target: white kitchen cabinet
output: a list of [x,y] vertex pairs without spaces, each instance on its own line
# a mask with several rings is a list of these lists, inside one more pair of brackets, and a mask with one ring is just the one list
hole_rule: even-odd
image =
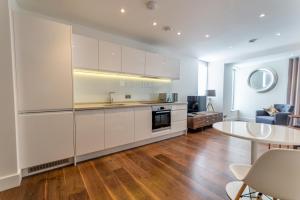
[[145,73],[145,64],[146,54],[144,51],[128,47],[124,47],[123,45],[122,50],[122,72],[127,73],[133,74],[144,75]]
[[176,59],[172,58],[166,58],[166,63],[165,61],[166,65],[165,67],[166,71],[166,77],[168,77],[172,79],[176,79],[176,80],[180,79],[180,61]]
[[172,105],[172,110],[187,110],[187,104],[182,104],[184,105],[179,104],[177,105]]
[[109,109],[105,110],[105,148],[110,148],[134,142],[134,109],[130,108],[124,108],[120,109]]
[[171,117],[171,132],[173,132],[173,133],[187,130],[187,105],[185,104],[183,105],[174,105],[172,106]]
[[134,113],[135,111],[135,141],[139,141],[147,139],[152,137],[152,111],[151,107],[144,107],[140,108],[135,108]]
[[184,121],[180,121],[172,122],[171,128],[171,132],[173,133],[182,131],[186,131],[187,129],[187,120],[182,120]]
[[75,113],[76,133],[76,155],[82,155],[90,153],[99,151],[104,149],[104,134],[105,130],[104,125],[104,111],[102,110],[97,110],[93,111],[79,111]]
[[19,142],[20,164],[22,169],[46,163],[63,159],[69,158],[74,156],[73,139],[73,112],[49,112],[47,113],[23,114],[18,115],[19,123]]
[[121,60],[122,55],[121,50],[121,46],[117,44],[112,43],[103,41],[100,41],[99,44],[99,57],[100,69],[101,71],[120,72],[122,71],[121,66],[122,68],[122,63],[121,65],[122,59]]
[[180,77],[180,64],[179,60],[171,58],[166,57],[156,53],[146,53],[146,54],[145,75],[157,77],[161,77],[175,79],[179,79]]
[[161,55],[160,54],[147,52],[146,55],[145,73],[145,75],[156,77],[163,77],[164,75],[164,70],[163,68],[165,61],[164,57]]
[[15,43],[15,52],[18,101],[18,111],[55,110],[68,109],[73,107],[72,71],[71,60],[71,26],[22,13],[14,12],[13,15],[14,35]]
[[172,122],[181,121],[186,120],[187,118],[187,110],[175,110],[171,112],[171,118]]
[[75,34],[73,34],[72,37],[72,64],[74,68],[84,69],[93,70],[99,70],[98,58],[99,56],[99,43],[97,39]]

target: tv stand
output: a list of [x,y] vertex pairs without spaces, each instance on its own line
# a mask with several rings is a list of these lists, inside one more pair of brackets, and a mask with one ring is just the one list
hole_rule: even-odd
[[206,127],[211,125],[217,122],[223,121],[223,113],[213,112],[198,112],[196,113],[190,113],[188,114],[187,125],[188,129],[197,130],[197,129]]

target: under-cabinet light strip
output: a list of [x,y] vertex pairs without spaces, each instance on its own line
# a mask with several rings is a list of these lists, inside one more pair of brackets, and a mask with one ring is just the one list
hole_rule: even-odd
[[87,76],[99,77],[106,78],[120,79],[131,80],[149,81],[160,82],[168,83],[171,82],[171,79],[155,78],[131,75],[114,73],[110,73],[97,71],[82,70],[77,69],[73,70],[74,75]]

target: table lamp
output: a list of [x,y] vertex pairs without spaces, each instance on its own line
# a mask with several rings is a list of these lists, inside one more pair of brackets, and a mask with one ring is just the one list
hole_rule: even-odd
[[208,98],[207,111],[211,111],[215,112],[214,108],[212,104],[212,100],[211,97],[216,97],[216,90],[206,90],[206,95]]

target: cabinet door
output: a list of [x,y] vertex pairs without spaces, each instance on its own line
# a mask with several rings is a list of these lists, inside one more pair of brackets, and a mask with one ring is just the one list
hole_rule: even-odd
[[134,142],[134,110],[132,109],[111,109],[109,110],[105,110],[105,148],[109,148],[118,146],[131,143]]
[[187,110],[176,110],[171,112],[171,116],[172,122],[181,121],[186,120],[187,118]]
[[145,52],[140,50],[127,47],[122,47],[122,72],[126,73],[130,73],[135,74],[144,75],[145,71],[145,62],[146,56]]
[[46,163],[62,159],[69,158],[74,156],[73,139],[73,112],[48,112],[50,113],[27,114],[23,114],[19,115],[19,143],[20,163],[22,169]]
[[166,69],[167,69],[166,73],[167,77],[171,78],[172,79],[180,79],[180,61],[176,59],[172,58],[166,58]]
[[187,110],[187,104],[179,105],[181,104],[177,105],[172,105],[172,111],[175,110]]
[[121,72],[121,46],[116,44],[103,41],[100,41],[99,44],[99,56],[100,70],[107,71],[117,72]]
[[172,122],[171,128],[171,132],[173,133],[177,132],[184,131],[187,129],[187,120],[182,120],[184,121],[180,121]]
[[135,141],[139,141],[147,139],[152,137],[152,109],[149,107],[146,107],[142,108],[135,108]]
[[73,107],[72,71],[71,60],[71,26],[21,13],[14,12],[14,35],[15,43],[16,65],[16,69],[18,100],[18,105],[19,111],[48,110],[59,110]]
[[97,39],[87,37],[75,34],[73,34],[72,37],[72,64],[74,68],[86,69],[93,70],[99,70],[98,58],[99,54],[98,49],[99,43]]
[[164,64],[165,62],[164,57],[159,54],[153,53],[148,53],[150,52],[146,53],[146,60],[145,75],[157,77],[164,77]]
[[76,155],[82,155],[102,150],[104,149],[104,111],[98,110],[94,111],[82,111],[76,112],[75,116],[76,128]]

